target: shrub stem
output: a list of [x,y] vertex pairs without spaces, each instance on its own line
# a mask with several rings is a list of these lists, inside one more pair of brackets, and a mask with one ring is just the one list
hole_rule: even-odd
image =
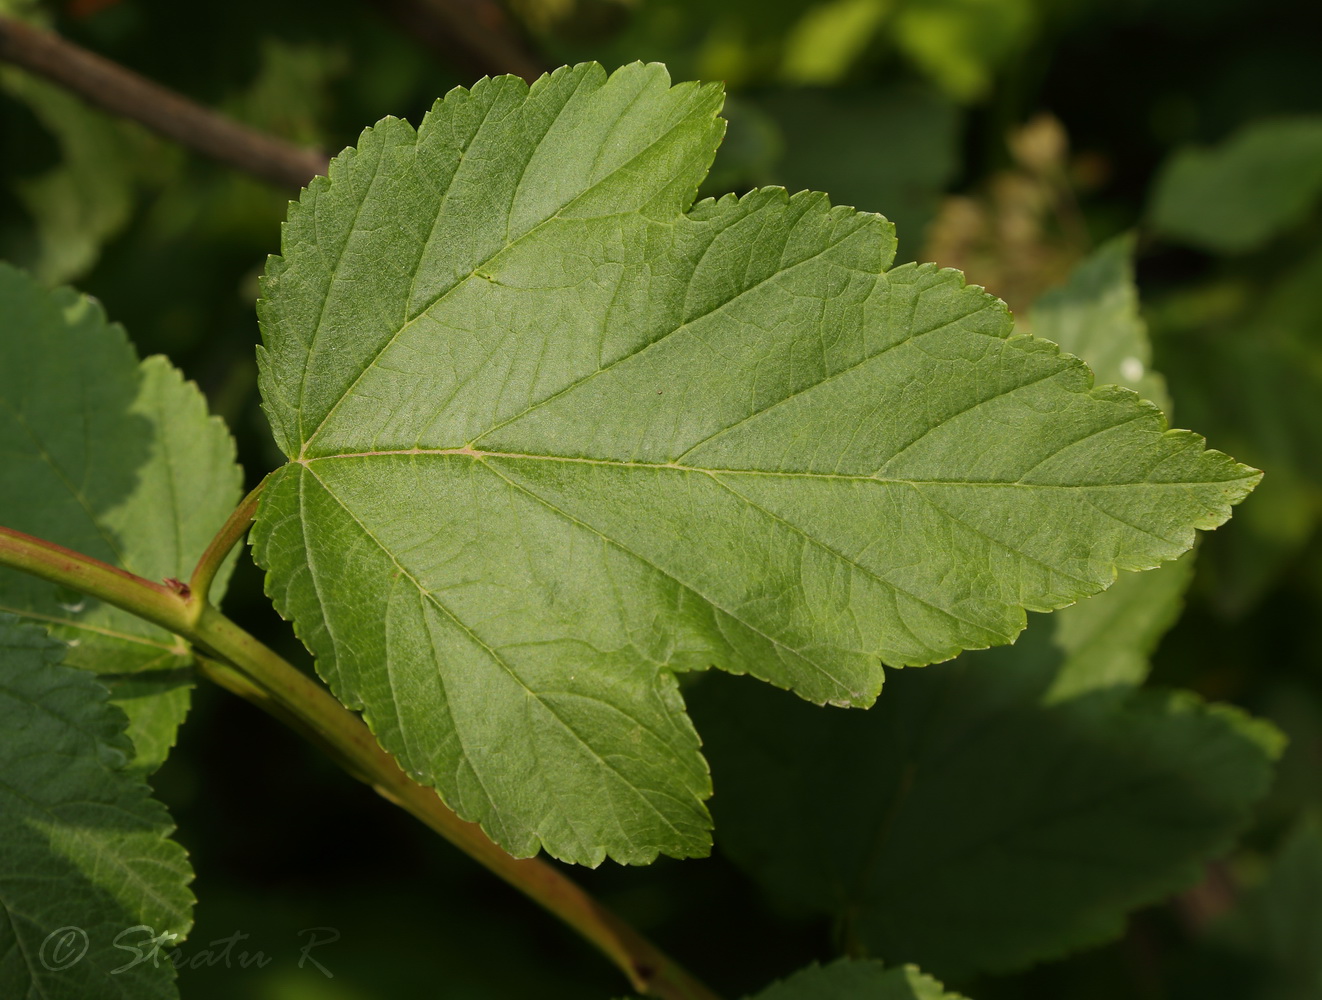
[[55,35],[8,17],[0,17],[0,58],[66,88],[89,103],[120,116],[135,120],[161,135],[278,186],[299,189],[328,168],[325,155],[268,135],[202,106],[111,61]]

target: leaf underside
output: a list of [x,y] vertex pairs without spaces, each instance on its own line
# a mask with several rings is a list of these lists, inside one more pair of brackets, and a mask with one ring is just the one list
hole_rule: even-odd
[[169,838],[174,824],[136,771],[126,768],[134,749],[125,737],[125,715],[107,701],[107,689],[91,674],[59,664],[62,648],[32,626],[18,625],[12,617],[0,614],[0,772],[5,775],[0,794],[0,995],[15,998],[154,1000],[177,997],[174,968],[168,961],[150,961],[125,969],[135,956],[127,944],[147,950],[150,938],[161,937],[163,955],[189,931],[193,899],[188,884],[193,876],[184,849]]
[[660,65],[557,70],[531,87],[505,76],[451,92],[415,128],[391,118],[366,131],[294,205],[263,285],[261,381],[266,410],[289,463],[267,485],[253,541],[272,596],[317,658],[319,671],[406,767],[517,856],[537,851],[588,864],[707,852],[709,777],[673,674],[712,666],[761,678],[818,703],[868,706],[880,690],[883,664],[920,665],[1014,639],[1029,610],[1053,610],[1110,585],[1118,569],[1149,569],[1189,548],[1195,528],[1215,528],[1257,478],[1186,431],[1167,431],[1159,411],[1122,388],[1093,388],[1089,369],[1048,342],[1015,335],[1005,306],[955,273],[924,265],[893,268],[894,230],[882,217],[831,206],[824,195],[768,189],[688,206],[722,135],[718,87],[671,83]]
[[[74,549],[149,579],[184,578],[240,498],[241,473],[234,461],[234,444],[222,422],[208,415],[204,396],[161,356],[139,361],[122,328],[108,323],[98,303],[69,289],[46,290],[19,271],[0,264],[0,452],[5,466],[0,482],[0,524]],[[177,637],[129,613],[17,571],[0,568],[0,610],[27,618],[68,644],[65,662],[100,673],[112,690],[113,700],[129,715],[137,765],[151,771],[164,760],[189,706],[192,655]],[[212,588],[218,601],[229,574],[228,563]]]

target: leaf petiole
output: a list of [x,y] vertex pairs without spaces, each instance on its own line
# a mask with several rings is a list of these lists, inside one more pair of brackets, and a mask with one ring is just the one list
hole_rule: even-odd
[[260,495],[269,477],[268,475],[249,492],[235,509],[210,542],[197,563],[187,585],[187,592],[183,595],[196,605],[205,604],[208,600],[211,586],[220,567],[231,550],[239,543],[250,526],[255,515]]

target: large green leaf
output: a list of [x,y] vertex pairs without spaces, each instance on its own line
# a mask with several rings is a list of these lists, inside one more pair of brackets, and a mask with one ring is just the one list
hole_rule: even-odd
[[[98,304],[65,288],[49,293],[20,272],[0,264],[0,448],[6,473],[0,479],[0,523],[95,557],[151,579],[184,578],[239,499],[240,477],[231,440],[221,421],[208,416],[203,396],[160,356],[139,362],[121,327],[109,324]],[[117,704],[128,713],[139,765],[152,769],[164,759],[189,705],[191,655],[180,640],[130,614],[17,571],[0,568],[0,609],[40,623],[69,644],[66,662],[105,674]],[[216,581],[222,594],[227,571]]]
[[814,965],[802,970],[758,993],[753,1000],[959,1000],[956,994],[946,992],[938,982],[912,967],[886,969],[879,962],[841,960],[824,967]]
[[[174,825],[136,771],[126,768],[134,749],[124,734],[126,717],[107,701],[107,690],[91,674],[59,664],[62,647],[34,628],[0,615],[0,783],[0,995],[10,999],[175,998],[174,969],[164,955],[190,929],[193,898],[187,886],[193,876],[184,850],[169,837]],[[161,951],[151,959],[153,939]]]
[[266,487],[253,540],[277,605],[295,624],[339,698],[364,714],[387,750],[509,850],[591,863],[706,852],[708,775],[672,675],[710,666],[759,677],[820,703],[870,705],[886,664],[924,664],[1014,638],[1030,610],[1053,610],[1110,585],[1119,569],[1149,569],[1189,548],[1195,529],[1218,526],[1258,478],[1123,389],[1093,387],[1089,369],[1048,342],[1014,334],[1006,307],[953,272],[922,265],[892,268],[893,229],[884,219],[774,188],[686,207],[721,137],[718,87],[670,84],[663,67],[632,65],[609,77],[595,64],[560,70],[532,86],[505,76],[450,93],[418,128],[389,118],[364,134],[295,204],[265,281],[261,380],[268,416],[289,462]]

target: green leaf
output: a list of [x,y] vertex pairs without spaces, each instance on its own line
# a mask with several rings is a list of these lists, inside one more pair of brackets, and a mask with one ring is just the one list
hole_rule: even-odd
[[[234,462],[234,444],[220,421],[207,415],[203,396],[160,356],[139,362],[122,328],[108,323],[98,304],[66,288],[48,292],[20,272],[0,264],[0,438],[6,473],[0,480],[0,523],[109,562],[149,579],[184,578],[240,497],[241,474]],[[138,765],[150,770],[164,760],[189,704],[191,655],[180,639],[130,614],[17,571],[1,569],[0,609],[38,622],[69,645],[66,662],[104,674],[117,704],[129,714]],[[213,594],[223,593],[226,571]]]
[[1268,787],[1281,739],[1274,729],[1227,706],[1206,706],[1188,693],[1092,691],[1063,700],[1050,691],[1066,653],[1054,644],[1050,621],[1035,625],[1015,647],[970,655],[939,671],[902,672],[871,712],[825,715],[768,690],[740,691],[720,677],[708,677],[691,697],[720,791],[715,808],[720,847],[783,904],[839,918],[849,950],[914,963],[948,979],[1010,970],[1119,936],[1127,912],[1198,881],[1203,863],[1227,849]]
[[1246,126],[1217,147],[1182,149],[1165,165],[1155,185],[1149,210],[1151,226],[1161,236],[1212,251],[1233,254],[1256,249],[1283,231],[1303,221],[1322,191],[1322,117],[1294,117],[1259,121]]
[[1053,610],[1110,585],[1119,569],[1148,569],[1187,550],[1196,529],[1218,526],[1258,478],[1187,431],[1167,431],[1159,411],[1126,390],[1092,387],[1088,368],[1047,342],[1014,334],[1006,307],[953,272],[924,265],[889,269],[896,241],[886,220],[774,188],[686,207],[720,140],[718,87],[670,84],[663,67],[632,64],[609,77],[595,64],[560,70],[532,86],[506,76],[454,91],[415,129],[392,118],[367,131],[294,206],[265,281],[261,386],[276,438],[290,460],[264,491],[253,543],[278,608],[291,619],[338,697],[363,713],[387,750],[510,851],[589,863],[706,853],[708,777],[673,674],[711,666],[759,677],[819,703],[870,705],[881,687],[882,664],[924,664],[1014,638],[1030,610]]
[[259,69],[246,90],[228,102],[225,110],[241,122],[305,146],[318,146],[327,140],[321,123],[329,117],[327,112],[333,101],[331,88],[336,78],[342,75],[348,64],[347,53],[342,46],[320,42],[292,42],[267,36],[260,39]]
[[911,966],[884,970],[880,962],[840,960],[824,967],[814,965],[804,969],[758,993],[753,1000],[959,1000],[958,995],[944,991],[940,983]]
[[1134,236],[1127,234],[1111,239],[1076,267],[1065,285],[1044,294],[1032,307],[1029,318],[1034,335],[1056,342],[1063,350],[1085,359],[1099,384],[1116,384],[1132,389],[1170,414],[1170,403],[1163,378],[1152,370],[1151,346],[1140,311],[1133,266]]
[[[136,771],[126,768],[134,749],[124,734],[126,717],[107,701],[107,689],[88,673],[59,664],[61,648],[36,629],[0,615],[0,775],[0,840],[6,847],[0,855],[0,995],[16,998],[175,998],[174,968],[163,956],[190,929],[193,898],[187,886],[193,876],[184,850],[169,837],[174,825]],[[160,939],[160,958],[128,967],[137,953],[151,955],[151,939]]]

